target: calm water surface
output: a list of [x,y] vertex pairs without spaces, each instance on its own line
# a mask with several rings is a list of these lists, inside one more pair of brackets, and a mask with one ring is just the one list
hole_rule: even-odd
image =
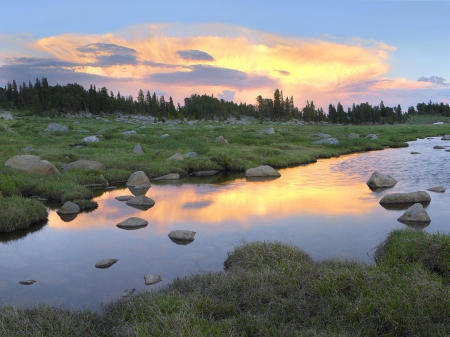
[[[116,299],[128,288],[134,288],[138,291],[157,289],[176,278],[204,271],[220,271],[228,252],[243,241],[268,240],[279,240],[296,245],[316,259],[339,257],[372,263],[370,250],[383,241],[392,229],[407,227],[395,220],[405,211],[384,209],[378,202],[387,193],[422,190],[438,185],[450,187],[450,152],[432,149],[434,145],[450,145],[438,138],[413,141],[408,148],[386,150],[326,159],[310,165],[280,170],[281,178],[269,181],[250,182],[241,176],[205,178],[201,180],[184,179],[174,184],[154,183],[146,195],[156,201],[155,207],[142,212],[114,199],[118,196],[132,194],[126,188],[107,192],[96,198],[99,208],[93,212],[79,214],[73,221],[65,222],[51,209],[48,224],[33,227],[31,232],[20,232],[0,236],[0,304],[24,307],[45,303],[49,305],[71,309],[88,308],[95,310],[100,309],[100,304]],[[450,192],[441,194],[429,192],[433,199],[427,209],[432,221],[425,231],[447,233],[450,228],[449,215]],[[365,183],[375,169],[391,175],[399,181],[394,188],[376,192],[371,191]],[[196,231],[195,241],[185,246],[175,244],[166,235],[177,228]],[[150,223],[146,228],[130,231],[117,228],[116,224],[132,215],[145,219]],[[120,261],[108,269],[96,269],[93,264],[105,258],[115,258]],[[143,276],[150,273],[162,275],[163,282],[145,287]],[[16,282],[33,278],[38,282],[30,286],[22,286]],[[411,155],[411,151],[419,151],[420,155]]]

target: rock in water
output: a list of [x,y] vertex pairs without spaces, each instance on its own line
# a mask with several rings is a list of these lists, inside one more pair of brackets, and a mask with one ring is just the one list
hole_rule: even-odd
[[121,296],[121,298],[127,298],[131,296],[135,291],[135,288],[132,288],[125,290]]
[[418,152],[413,151],[412,153],[411,151],[411,154],[416,155],[416,154],[420,154],[422,153]]
[[186,230],[174,230],[176,231],[171,231],[168,235],[171,240],[178,244],[186,244],[191,242],[194,241],[194,237],[196,233],[197,232]]
[[450,135],[445,135],[440,139],[443,140],[450,140]]
[[35,281],[37,280],[26,280],[22,281],[17,282],[22,285],[31,285],[37,282]]
[[167,180],[178,180],[180,179],[180,175],[177,173],[171,173],[155,178],[154,180],[162,181]]
[[134,198],[134,196],[130,195],[128,196],[119,196],[114,199],[116,199],[120,201],[127,201]]
[[28,155],[19,155],[13,157],[6,161],[4,165],[12,168],[18,171],[26,173],[34,173],[46,175],[59,175],[60,173],[56,167],[52,164],[45,160],[41,160],[40,156]]
[[105,171],[106,169],[105,165],[100,162],[96,161],[86,160],[80,160],[67,164],[62,170],[63,172],[67,172],[75,168],[80,168],[88,170],[90,170]]
[[139,218],[135,217],[131,217],[117,224],[116,226],[122,229],[132,230],[145,227],[149,224],[148,223],[146,220]]
[[162,281],[162,277],[159,275],[149,274],[145,276],[144,277],[146,286],[147,285],[151,285],[159,282]]
[[80,207],[76,204],[70,201],[68,201],[56,212],[60,215],[77,214],[80,212]]
[[280,177],[281,175],[279,172],[270,166],[266,165],[265,165],[257,167],[246,170],[245,175],[247,178],[252,177]]
[[412,206],[406,210],[406,211],[401,217],[397,219],[399,222],[406,223],[416,222],[425,223],[430,223],[431,221],[428,214],[423,208],[423,206],[419,203],[417,203]]
[[116,259],[105,259],[96,263],[95,266],[97,268],[105,269],[108,268],[114,264],[119,260]]
[[426,203],[431,201],[431,197],[430,196],[427,192],[423,191],[416,191],[418,192],[404,193],[394,193],[385,195],[380,201],[379,203],[382,204],[391,204],[412,203]]
[[439,146],[437,145],[432,148],[434,149],[445,149],[445,147],[443,146]]
[[446,191],[445,187],[441,186],[437,186],[427,189],[429,191],[441,193],[444,193]]
[[137,171],[130,175],[130,176],[126,184],[129,188],[139,189],[143,189],[147,188],[148,189],[151,185],[149,178],[146,175],[143,171]]
[[392,187],[396,185],[397,181],[397,180],[390,176],[386,174],[382,173],[378,171],[375,171],[367,182],[366,184],[371,188],[379,188]]
[[154,206],[155,205],[155,201],[153,199],[149,198],[144,195],[140,196],[137,196],[127,201],[126,202],[127,205],[132,206],[137,208],[146,210]]
[[140,144],[136,144],[132,151],[133,151],[133,153],[140,155],[144,154],[142,147]]

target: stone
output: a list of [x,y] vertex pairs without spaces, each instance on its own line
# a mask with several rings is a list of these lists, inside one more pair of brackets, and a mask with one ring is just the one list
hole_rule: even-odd
[[323,138],[323,139],[316,141],[311,144],[315,144],[320,145],[322,144],[337,145],[339,144],[339,141],[337,139],[333,138]]
[[149,198],[144,195],[140,195],[142,196],[137,196],[127,201],[126,202],[127,205],[135,207],[141,209],[148,209],[154,206],[155,205],[155,201],[153,199]]
[[413,151],[412,153],[411,151],[411,154],[416,155],[416,154],[420,154],[422,153],[418,152]]
[[445,147],[443,146],[439,146],[437,145],[432,148],[434,149],[445,149]]
[[33,280],[31,279],[29,280],[19,281],[18,283],[22,285],[31,285],[37,282],[35,281],[37,280]]
[[131,288],[127,289],[122,293],[121,298],[127,298],[131,296],[135,291],[135,288]]
[[169,137],[169,134],[164,134],[159,137],[162,139]]
[[375,134],[370,134],[365,137],[366,138],[370,140],[374,140],[378,139],[378,136]]
[[360,135],[359,134],[351,133],[349,135],[348,133],[348,138],[360,138]]
[[440,139],[443,140],[450,140],[450,135],[445,135]]
[[386,174],[376,171],[374,172],[373,172],[370,178],[366,183],[370,188],[379,188],[394,187],[397,182],[397,180],[390,176]]
[[144,277],[145,283],[146,285],[150,285],[155,284],[161,281],[162,281],[162,277],[159,275],[149,274],[145,276]]
[[121,201],[127,201],[135,197],[136,196],[132,196],[128,195],[130,196],[119,196],[115,198],[116,200]]
[[68,164],[62,169],[63,172],[67,172],[75,168],[80,168],[88,170],[105,171],[106,169],[105,165],[100,162],[96,161],[86,160],[82,159]]
[[104,269],[108,268],[114,264],[119,260],[116,259],[105,259],[96,263],[95,266],[97,268]]
[[441,186],[436,186],[434,187],[426,189],[429,191],[440,193],[444,193],[446,191],[445,187]]
[[82,139],[81,142],[87,143],[98,142],[99,140],[99,138],[98,137],[94,135],[95,136],[89,136]]
[[216,174],[220,172],[216,170],[209,170],[207,171],[200,171],[192,173],[194,174],[194,175],[199,177],[204,176],[211,176]]
[[433,125],[441,125],[445,123],[442,122],[437,122],[433,123]]
[[13,115],[8,111],[0,111],[0,118],[4,119],[5,120],[13,120],[15,119]]
[[220,136],[216,138],[215,141],[217,143],[221,143],[228,144],[228,141],[222,136]]
[[332,136],[328,134],[320,133],[315,134],[311,135],[315,137],[326,138],[332,138]]
[[123,135],[127,135],[136,134],[136,131],[134,130],[130,130],[132,131],[127,131],[122,133]]
[[57,212],[58,214],[63,215],[76,214],[80,213],[80,207],[76,204],[70,201],[67,201]]
[[21,152],[32,152],[36,150],[34,148],[30,146],[27,146],[23,148],[22,147]]
[[266,165],[261,166],[252,168],[246,170],[245,175],[247,178],[254,177],[280,177],[281,175],[279,172],[270,166]]
[[193,242],[196,232],[187,230],[174,230],[176,231],[171,231],[168,235],[169,238],[175,243],[179,245],[186,245]]
[[56,167],[52,164],[45,160],[42,160],[39,156],[29,155],[19,155],[14,157],[13,157],[6,161],[4,165],[12,168],[18,171],[26,173],[34,173],[46,175],[59,175],[60,173]]
[[155,178],[154,180],[162,181],[163,180],[179,180],[180,176],[180,174],[176,173],[171,173]]
[[147,189],[152,186],[151,185],[150,181],[146,174],[142,171],[137,171],[130,175],[130,176],[126,184],[128,188],[139,189]]
[[183,154],[182,156],[180,153],[177,153],[173,155],[169,158],[166,160],[174,160],[178,161],[180,160],[184,160]]
[[136,144],[132,150],[133,153],[140,155],[144,154],[142,147],[140,144]]
[[423,208],[423,206],[419,203],[415,203],[414,205],[407,209],[405,213],[400,217],[397,220],[400,222],[408,223],[413,222],[429,223],[431,222],[430,218],[428,214]]
[[187,153],[182,155],[184,159],[185,158],[194,158],[198,157],[198,154],[195,152],[189,152]]
[[258,132],[261,134],[275,134],[274,128],[266,128],[268,129],[263,129]]
[[416,191],[418,192],[402,193],[394,193],[385,195],[380,201],[379,203],[382,204],[391,204],[412,203],[426,203],[431,201],[431,197],[430,196],[427,192],[423,191]]
[[148,224],[149,223],[145,220],[140,218],[135,217],[131,217],[121,222],[116,225],[119,228],[128,230],[132,230],[146,227]]
[[50,123],[45,130],[46,131],[60,131],[64,132],[68,131],[68,127],[60,124],[54,123]]

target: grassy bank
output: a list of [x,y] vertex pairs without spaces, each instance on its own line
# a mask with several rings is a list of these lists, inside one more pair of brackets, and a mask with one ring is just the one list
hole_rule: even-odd
[[28,227],[32,224],[39,221],[47,219],[48,213],[46,207],[41,202],[31,199],[27,199],[20,196],[12,196],[10,197],[6,197],[0,198],[0,232],[12,232],[19,229],[23,229]]
[[[138,294],[127,300],[121,300],[107,305],[101,315],[88,312],[71,312],[47,308],[19,310],[4,308],[0,310],[0,334],[4,336],[245,336],[446,336],[450,334],[450,290],[447,274],[434,271],[433,265],[427,262],[431,253],[437,259],[445,260],[449,253],[448,236],[403,230],[392,232],[382,249],[383,253],[376,266],[341,260],[314,261],[298,248],[276,242],[245,243],[235,249],[225,260],[225,272],[207,273],[177,280],[163,290]],[[421,242],[424,255],[416,256],[414,242]],[[398,242],[407,242],[401,248],[403,255],[399,256]]]

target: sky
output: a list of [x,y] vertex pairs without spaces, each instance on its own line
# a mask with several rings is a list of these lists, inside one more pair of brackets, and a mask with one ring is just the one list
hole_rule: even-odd
[[345,107],[364,102],[378,105],[382,99],[387,106],[401,105],[405,111],[409,106],[428,101],[450,103],[450,1],[327,1],[249,0],[207,1],[203,0],[147,1],[48,0],[0,1],[3,15],[0,21],[0,87],[15,79],[18,84],[46,77],[50,85],[76,83],[88,88],[93,83],[98,88],[105,87],[116,94],[137,96],[139,89],[172,98],[183,106],[183,99],[193,94],[207,94],[230,101],[255,104],[257,95],[272,99],[275,89],[283,90],[284,97],[293,95],[295,104],[301,108],[310,100],[327,110],[328,104],[341,102]]

